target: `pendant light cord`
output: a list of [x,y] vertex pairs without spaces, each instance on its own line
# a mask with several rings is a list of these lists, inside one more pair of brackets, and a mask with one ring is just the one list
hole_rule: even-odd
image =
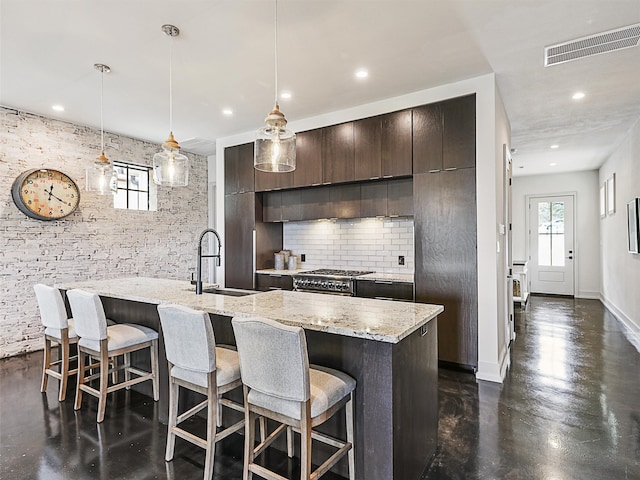
[[169,99],[170,121],[170,133],[173,133],[172,122],[173,109],[172,108],[173,101],[172,100],[172,52],[173,36],[170,35],[169,60]]
[[278,4],[277,0],[275,0],[275,32],[274,39],[275,47],[274,49],[275,53],[274,57],[275,63],[274,67],[275,75],[275,105],[278,106]]
[[103,110],[103,95],[104,87],[103,89],[104,79],[104,66],[100,68],[101,72],[101,90],[100,103],[100,107],[101,137],[101,153],[105,154],[104,153],[104,133]]

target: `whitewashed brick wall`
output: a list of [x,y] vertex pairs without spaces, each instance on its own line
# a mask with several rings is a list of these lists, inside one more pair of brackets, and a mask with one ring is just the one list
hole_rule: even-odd
[[[306,263],[299,264],[301,268],[326,268],[363,269],[386,273],[401,273],[414,274],[414,235],[413,218],[388,218],[384,219],[372,218],[368,219],[311,221],[305,222],[290,222],[284,224],[284,248],[297,255],[306,254]],[[405,266],[398,265],[398,256],[405,256]]]
[[[52,285],[56,283],[137,275],[162,278],[186,279],[195,268],[198,236],[207,225],[207,157],[188,154],[192,167],[188,188],[157,187],[157,212],[115,210],[111,196],[101,196],[85,191],[85,169],[99,155],[100,135],[99,130],[0,107],[0,358],[43,348],[42,329],[32,286],[40,282]],[[11,197],[11,187],[14,180],[22,171],[40,167],[61,170],[75,180],[82,192],[79,208],[70,216],[58,221],[44,222],[28,218],[16,208]],[[148,165],[161,146],[105,132],[105,153],[109,159]]]

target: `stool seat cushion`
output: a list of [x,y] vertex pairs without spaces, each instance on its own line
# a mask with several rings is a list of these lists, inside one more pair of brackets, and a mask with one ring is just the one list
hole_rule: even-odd
[[[113,351],[150,341],[158,339],[158,333],[154,330],[144,326],[133,324],[121,323],[123,324],[115,324],[107,327],[108,352]],[[82,347],[100,352],[100,340],[92,340],[82,336],[77,344]]]
[[[237,351],[222,347],[216,347],[216,382],[218,387],[228,384],[240,379],[240,371],[239,360]],[[173,366],[170,373],[175,378],[206,388],[208,379],[208,372],[199,371]]]
[[[311,415],[312,419],[323,413],[345,397],[355,389],[356,381],[344,372],[317,365],[310,365],[309,374],[310,385]],[[247,399],[250,404],[300,420],[300,403],[298,402],[263,393],[252,388],[249,393]]]

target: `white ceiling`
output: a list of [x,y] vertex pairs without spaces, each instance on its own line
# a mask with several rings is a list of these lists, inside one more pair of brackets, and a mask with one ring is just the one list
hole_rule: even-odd
[[[640,116],[640,47],[632,48],[546,68],[542,67],[545,46],[640,22],[640,0],[279,0],[279,87],[294,96],[279,103],[289,122],[488,73],[494,71],[512,126],[515,175],[597,169]],[[0,105],[99,128],[100,75],[92,64],[105,63],[113,70],[104,78],[105,130],[162,144],[169,132],[168,105],[169,39],[160,30],[166,22],[180,27],[181,35],[173,40],[174,132],[179,142],[189,144],[192,138],[207,144],[218,138],[259,128],[274,102],[273,54],[274,2],[269,0],[125,0],[0,0]],[[367,68],[370,76],[364,80],[354,78],[356,68]],[[570,98],[578,89],[587,94],[579,103]],[[57,103],[66,109],[60,114],[50,108]],[[234,110],[231,117],[222,114],[224,107]]]

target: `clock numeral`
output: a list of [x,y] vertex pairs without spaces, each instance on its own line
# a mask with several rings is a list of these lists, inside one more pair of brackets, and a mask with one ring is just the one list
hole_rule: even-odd
[[24,194],[28,194],[29,192],[28,188],[27,190],[26,188],[24,191]]
[[31,179],[30,178],[27,182],[27,183],[32,184],[35,182]]
[[70,202],[66,205],[71,206],[72,206],[72,204]]

